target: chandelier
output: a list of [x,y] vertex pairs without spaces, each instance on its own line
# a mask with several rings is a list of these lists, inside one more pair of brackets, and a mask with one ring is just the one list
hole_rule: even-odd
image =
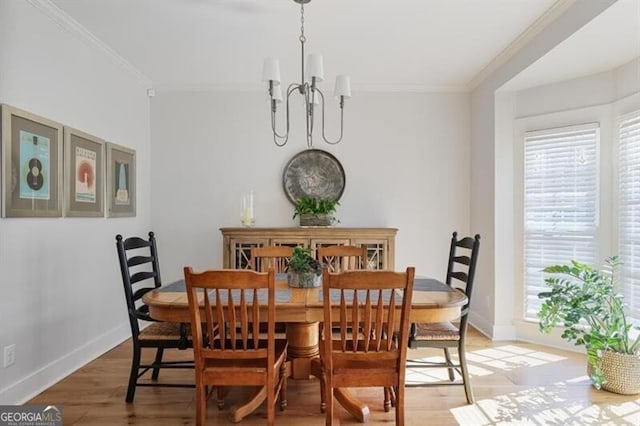
[[306,110],[306,139],[308,148],[312,148],[315,113],[317,108],[321,108],[322,114],[322,139],[329,144],[338,144],[343,138],[343,122],[344,100],[351,97],[350,77],[346,75],[338,75],[336,78],[334,94],[339,101],[340,115],[340,135],[337,140],[331,141],[325,137],[325,97],[322,91],[317,87],[317,83],[323,82],[323,65],[322,56],[318,54],[311,54],[307,57],[306,70],[304,55],[306,38],[304,32],[304,5],[312,0],[292,0],[301,6],[301,30],[299,38],[301,46],[301,80],[299,84],[293,83],[288,86],[286,93],[286,121],[285,132],[281,135],[276,129],[276,117],[277,105],[283,102],[280,80],[279,61],[274,58],[266,58],[263,67],[263,81],[268,83],[268,91],[270,99],[271,123],[274,143],[281,148],[288,142],[290,126],[290,98],[293,93],[297,92],[303,96]]

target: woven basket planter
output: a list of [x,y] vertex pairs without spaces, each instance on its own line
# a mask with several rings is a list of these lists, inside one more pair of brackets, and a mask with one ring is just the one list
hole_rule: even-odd
[[[606,383],[602,385],[602,389],[619,394],[630,395],[640,393],[640,357],[636,355],[632,355],[609,351],[605,351],[602,358],[602,370],[606,380]],[[590,375],[593,369],[589,363],[587,370]]]

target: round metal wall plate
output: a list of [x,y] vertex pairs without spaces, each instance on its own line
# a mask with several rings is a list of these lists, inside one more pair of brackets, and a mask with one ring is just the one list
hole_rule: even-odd
[[320,199],[334,199],[339,200],[344,191],[346,181],[343,167],[333,155],[325,151],[316,149],[308,149],[297,154],[291,158],[285,167],[283,175],[283,185],[285,193],[292,203],[296,204],[298,199],[305,196]]

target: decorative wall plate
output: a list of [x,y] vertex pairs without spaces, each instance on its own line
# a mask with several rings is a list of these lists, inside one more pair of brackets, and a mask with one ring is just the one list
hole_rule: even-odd
[[343,167],[333,155],[325,151],[316,149],[308,149],[297,154],[289,161],[285,167],[283,175],[283,187],[288,198],[294,205],[302,196],[324,199],[330,198],[339,200],[343,193],[345,185],[345,175]]

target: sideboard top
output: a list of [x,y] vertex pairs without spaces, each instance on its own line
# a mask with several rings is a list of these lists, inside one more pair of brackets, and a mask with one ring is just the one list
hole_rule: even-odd
[[224,227],[219,229],[223,234],[244,235],[279,234],[286,234],[297,235],[301,234],[318,235],[356,234],[371,235],[396,235],[398,228],[366,228],[344,227]]

